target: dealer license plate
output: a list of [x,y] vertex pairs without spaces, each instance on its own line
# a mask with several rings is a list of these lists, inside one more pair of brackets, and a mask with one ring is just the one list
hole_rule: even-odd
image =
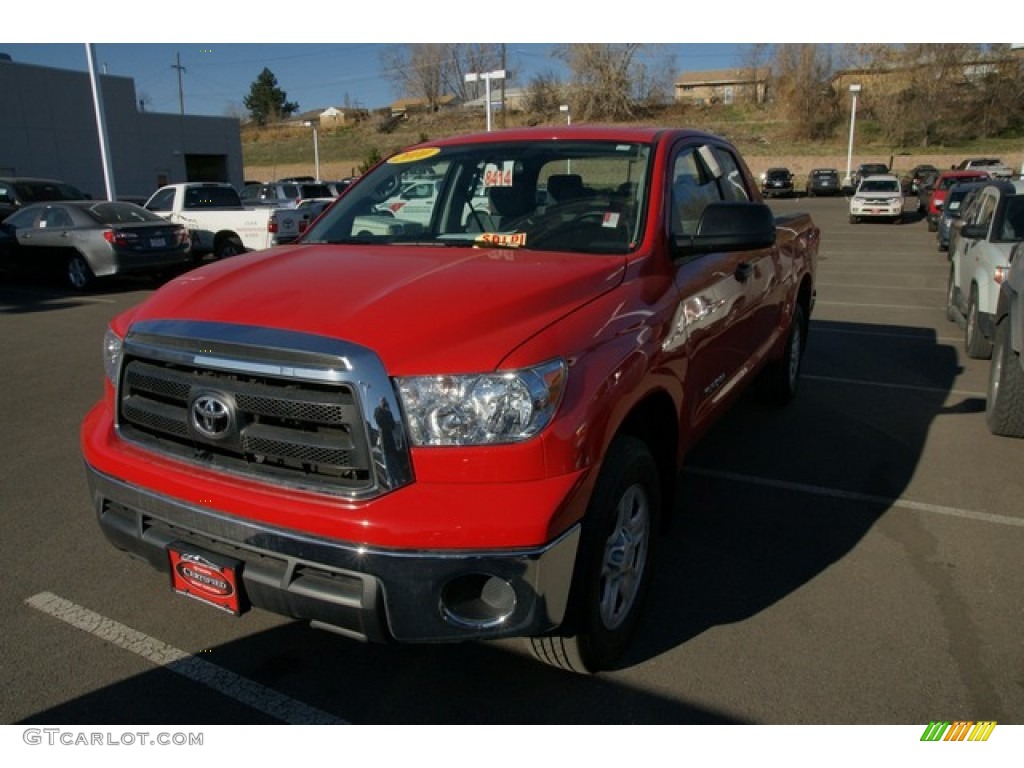
[[150,242],[150,246],[154,248],[162,248],[166,246],[166,242],[164,238],[152,238]]
[[241,613],[244,605],[239,584],[241,565],[239,561],[178,542],[168,545],[168,555],[170,560],[172,589],[177,592],[236,615]]

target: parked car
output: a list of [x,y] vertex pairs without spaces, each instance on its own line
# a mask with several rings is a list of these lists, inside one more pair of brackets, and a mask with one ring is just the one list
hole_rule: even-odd
[[818,168],[810,171],[806,180],[805,191],[808,196],[825,195],[837,195],[842,193],[842,188],[840,176],[838,170],[834,168]]
[[940,172],[936,166],[929,164],[920,164],[913,167],[907,176],[901,180],[903,184],[905,193],[909,195],[919,195],[923,183],[929,177],[936,177]]
[[1024,242],[1019,242],[1011,249],[1007,275],[1000,287],[994,321],[995,329],[985,411],[987,427],[995,435],[1024,438],[1024,343]]
[[247,206],[258,205],[266,205],[278,208],[295,208],[301,200],[316,199],[331,201],[335,196],[325,184],[312,182],[282,182],[278,181],[259,185],[248,186],[243,189],[241,196],[242,204]]
[[1011,179],[1013,175],[1013,169],[997,158],[984,157],[966,159],[955,167],[959,170],[982,170],[988,172],[991,177],[1001,179]]
[[956,230],[955,224],[960,218],[962,213],[966,208],[971,198],[971,194],[984,187],[987,182],[964,182],[953,185],[949,190],[938,221],[937,236],[938,250],[944,252],[949,250],[951,237]]
[[884,219],[898,224],[902,221],[903,201],[903,194],[900,181],[894,174],[866,176],[858,185],[849,203],[850,223],[855,224],[864,219]]
[[948,170],[940,173],[930,191],[926,211],[928,231],[936,233],[938,226],[938,221],[947,194],[950,188],[959,183],[977,181],[984,181],[990,179],[989,174],[985,171],[957,170]]
[[982,189],[963,216],[955,245],[950,254],[950,267],[947,291],[947,317],[963,327],[967,356],[976,359],[987,359],[991,355],[1000,285],[1005,281],[1009,267],[1009,257],[1014,245],[1024,239],[1024,181],[1000,181],[992,180]]
[[0,177],[0,221],[24,206],[39,202],[65,200],[82,200],[89,198],[74,186],[58,180],[26,177]]
[[856,190],[862,181],[869,176],[876,175],[889,175],[889,167],[883,163],[865,163],[857,166],[853,174],[851,181],[853,189]]
[[766,197],[791,196],[794,190],[793,176],[789,169],[784,167],[768,168],[762,176],[762,195]]
[[76,290],[88,289],[97,278],[121,274],[163,273],[191,264],[189,231],[181,224],[172,223],[134,203],[84,200],[40,203],[25,206],[0,224],[3,233],[0,253],[14,270],[34,272],[61,272],[69,285]]
[[355,177],[349,177],[342,179],[323,182],[334,197],[340,196],[351,184],[355,179]]

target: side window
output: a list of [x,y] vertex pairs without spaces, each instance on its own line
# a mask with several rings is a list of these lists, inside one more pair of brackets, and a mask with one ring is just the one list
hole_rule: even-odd
[[0,202],[13,203],[15,198],[10,188],[5,184],[0,184]]
[[710,173],[701,157],[697,147],[687,147],[680,151],[673,164],[671,184],[672,197],[671,234],[676,235],[695,235],[699,220],[707,204],[722,199],[715,179]]
[[984,195],[982,199],[981,204],[977,212],[976,224],[989,228],[995,209],[995,197],[992,195]]
[[172,210],[173,201],[175,189],[165,189],[155,195],[146,207],[150,210],[160,212],[168,212]]
[[745,183],[745,178],[735,158],[731,152],[721,148],[716,148],[715,152],[721,171],[720,184],[723,200],[737,202],[748,202],[751,198]]

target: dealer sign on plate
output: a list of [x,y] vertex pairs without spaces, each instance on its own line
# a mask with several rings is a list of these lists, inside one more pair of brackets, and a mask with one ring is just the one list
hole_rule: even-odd
[[196,599],[236,615],[241,614],[242,606],[238,585],[239,561],[228,558],[175,542],[168,547],[171,569],[172,588],[177,592]]

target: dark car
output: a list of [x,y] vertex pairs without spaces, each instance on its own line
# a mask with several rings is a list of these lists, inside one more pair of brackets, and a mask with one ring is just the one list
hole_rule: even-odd
[[952,237],[956,231],[955,223],[959,219],[969,203],[973,193],[986,186],[986,182],[964,182],[956,184],[949,189],[938,221],[937,236],[938,250],[944,252],[949,250]]
[[883,163],[865,163],[857,166],[852,177],[852,185],[855,190],[865,177],[877,175],[885,175],[889,174],[889,167]]
[[73,289],[82,290],[89,288],[97,277],[121,274],[163,274],[191,264],[191,250],[189,232],[184,226],[171,222],[133,203],[85,200],[37,203],[23,207],[0,224],[0,257],[6,270],[35,273],[60,273]]
[[788,168],[780,167],[770,168],[762,175],[762,195],[766,197],[787,196],[792,195],[794,189],[793,184],[793,176]]
[[936,166],[929,164],[920,164],[913,167],[909,173],[904,179],[904,187],[908,195],[919,195],[921,185],[927,178],[937,176],[940,171]]
[[25,205],[39,202],[63,200],[84,200],[88,197],[77,188],[64,182],[51,179],[23,177],[0,177],[0,222]]
[[842,193],[842,188],[840,176],[838,170],[833,168],[820,168],[811,170],[807,178],[805,190],[808,196],[832,195],[837,195]]

